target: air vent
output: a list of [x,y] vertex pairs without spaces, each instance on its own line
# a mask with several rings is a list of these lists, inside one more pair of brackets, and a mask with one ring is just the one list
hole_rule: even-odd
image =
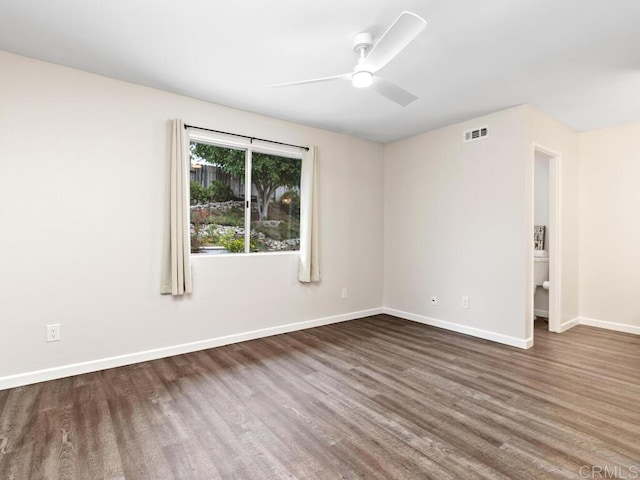
[[477,140],[488,136],[488,126],[484,126],[475,129],[464,132],[464,141],[467,142]]

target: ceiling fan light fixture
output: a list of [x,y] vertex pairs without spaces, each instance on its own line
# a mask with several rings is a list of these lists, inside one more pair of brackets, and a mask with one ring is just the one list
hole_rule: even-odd
[[352,83],[354,87],[361,88],[366,88],[372,85],[373,81],[373,73],[365,70],[361,70],[356,72],[352,76]]

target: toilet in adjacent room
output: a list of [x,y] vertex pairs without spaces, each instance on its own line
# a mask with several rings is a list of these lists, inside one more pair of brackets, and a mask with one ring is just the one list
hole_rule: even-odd
[[534,250],[534,286],[544,286],[544,283],[547,282],[546,289],[548,289],[549,271],[549,258],[547,250]]
[[546,226],[537,224],[534,228],[534,313],[536,317],[548,318],[549,314],[548,300],[549,278],[549,255],[545,248],[546,244]]
[[548,299],[549,279],[549,258],[547,250],[534,250],[534,294],[535,316],[548,318]]

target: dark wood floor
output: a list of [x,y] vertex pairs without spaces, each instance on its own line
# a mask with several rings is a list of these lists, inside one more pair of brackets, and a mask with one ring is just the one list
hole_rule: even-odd
[[[0,392],[0,479],[269,479],[320,479],[629,478],[640,469],[640,337],[581,326],[558,336],[536,327],[535,348],[524,351],[382,315],[373,317]],[[596,476],[606,468],[618,477]]]

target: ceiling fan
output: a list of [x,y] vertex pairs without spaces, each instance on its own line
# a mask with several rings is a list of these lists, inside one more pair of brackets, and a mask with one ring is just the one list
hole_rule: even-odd
[[353,50],[360,56],[353,72],[339,75],[273,85],[271,87],[283,87],[338,80],[351,80],[354,87],[361,88],[371,87],[376,92],[402,106],[406,106],[418,98],[414,95],[392,82],[374,74],[391,61],[410,43],[418,36],[426,26],[426,21],[419,16],[411,12],[405,11],[392,24],[374,45],[371,33],[362,32],[355,35],[353,41]]

